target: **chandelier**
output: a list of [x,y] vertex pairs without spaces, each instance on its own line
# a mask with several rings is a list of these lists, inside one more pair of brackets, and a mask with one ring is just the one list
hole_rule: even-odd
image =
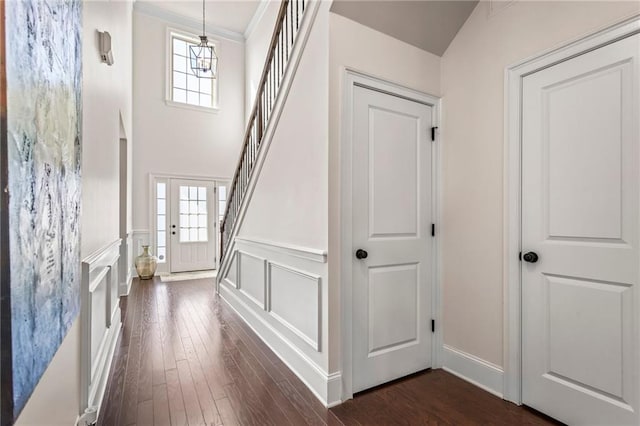
[[209,45],[205,30],[205,0],[203,0],[203,4],[202,8],[203,12],[203,29],[199,44],[194,46],[190,46],[190,66],[193,73],[197,78],[213,79],[217,77],[217,68],[218,58],[213,45]]

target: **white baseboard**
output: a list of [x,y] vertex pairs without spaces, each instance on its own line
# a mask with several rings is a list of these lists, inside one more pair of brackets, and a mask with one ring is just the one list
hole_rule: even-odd
[[443,369],[469,382],[498,397],[503,398],[503,379],[504,373],[502,368],[472,355],[443,344]]
[[329,408],[342,404],[342,377],[341,372],[336,372],[328,375],[328,385],[327,383],[328,395],[327,402],[325,405]]
[[263,341],[311,391],[324,406],[331,407],[341,403],[341,373],[328,374],[324,371],[262,318],[254,312],[254,308],[249,306],[235,294],[233,290],[222,284],[219,290],[222,298]]

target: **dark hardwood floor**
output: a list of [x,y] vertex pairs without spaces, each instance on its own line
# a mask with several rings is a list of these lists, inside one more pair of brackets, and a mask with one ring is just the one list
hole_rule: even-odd
[[519,425],[552,424],[550,420],[531,411],[503,401],[450,374],[440,370],[424,372],[363,393],[335,408],[327,410],[268,347],[215,295],[213,279],[207,279],[164,283],[156,279],[141,281],[135,280],[130,296],[122,299],[123,327],[116,351],[99,421],[100,425],[316,425],[467,424]]

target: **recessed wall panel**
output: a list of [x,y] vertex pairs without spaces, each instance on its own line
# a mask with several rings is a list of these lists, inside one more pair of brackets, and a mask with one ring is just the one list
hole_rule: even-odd
[[240,291],[252,301],[262,308],[265,306],[265,290],[266,260],[243,252],[238,252],[240,264],[240,270],[239,285]]
[[111,320],[114,319],[113,317],[119,307],[119,293],[118,291],[119,285],[118,281],[119,261],[117,261],[111,266],[111,270],[108,276],[110,280],[111,289],[110,290],[110,315],[108,319],[108,326],[111,326]]
[[237,251],[233,251],[232,258],[230,264],[227,270],[227,274],[225,280],[232,285],[236,287],[238,286],[237,278],[238,256],[239,255]]
[[269,263],[269,278],[270,312],[281,322],[316,350],[319,348],[320,302],[320,278],[281,265]]
[[91,356],[91,360],[95,360],[99,352],[100,346],[105,336],[107,329],[107,299],[108,295],[107,292],[109,284],[107,280],[108,274],[103,277],[103,278],[99,285],[94,290],[90,295],[91,315],[90,323],[91,331],[90,352]]

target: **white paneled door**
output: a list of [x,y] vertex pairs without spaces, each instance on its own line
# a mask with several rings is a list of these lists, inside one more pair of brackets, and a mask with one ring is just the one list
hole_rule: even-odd
[[430,139],[432,107],[420,103],[361,87],[354,88],[353,132],[353,355],[353,391],[357,392],[430,367],[431,363],[431,285],[432,269],[431,228],[432,206],[432,144]]
[[216,265],[216,223],[218,215],[215,209],[215,185],[213,181],[203,181],[180,179],[171,179],[171,192],[170,239],[171,243],[170,260],[171,272],[181,272],[214,269]]
[[639,273],[640,117],[640,35],[635,35],[581,55],[525,77],[523,81],[522,174],[522,204],[523,402],[567,424],[639,425],[640,358]]

